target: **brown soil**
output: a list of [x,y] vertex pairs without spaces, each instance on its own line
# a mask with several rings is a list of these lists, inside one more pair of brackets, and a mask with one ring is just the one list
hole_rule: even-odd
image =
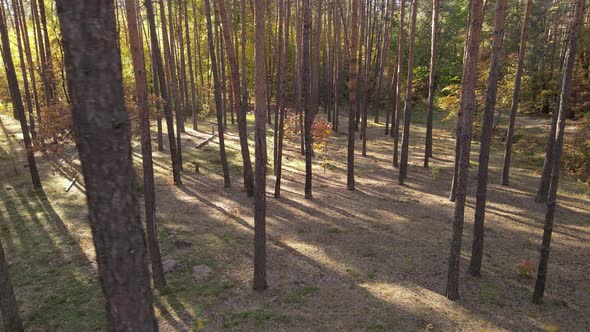
[[[224,189],[217,162],[217,139],[198,151],[194,146],[208,136],[208,132],[187,131],[184,150],[184,186],[172,187],[168,154],[154,153],[157,178],[158,218],[163,255],[179,263],[168,275],[170,288],[155,298],[162,331],[206,330],[267,331],[499,331],[586,330],[590,321],[590,205],[588,197],[580,193],[588,187],[566,177],[562,183],[552,245],[545,304],[540,306],[530,303],[535,279],[520,275],[516,266],[526,259],[537,265],[545,207],[533,201],[539,175],[528,171],[516,158],[509,187],[500,187],[501,143],[497,141],[492,152],[483,276],[476,279],[461,273],[460,284],[461,299],[455,303],[444,298],[451,229],[453,205],[447,198],[452,172],[452,138],[446,129],[435,129],[435,148],[430,170],[422,167],[424,129],[422,125],[413,126],[408,179],[405,186],[397,185],[397,170],[391,166],[392,141],[380,125],[372,124],[369,131],[368,157],[356,156],[357,191],[346,191],[345,134],[335,134],[329,145],[329,164],[324,170],[317,157],[314,165],[313,200],[303,199],[303,160],[298,151],[299,141],[287,142],[282,197],[274,199],[274,176],[268,175],[268,290],[258,293],[251,289],[253,249],[253,202],[243,191],[239,163],[232,165],[232,188]],[[47,195],[71,235],[90,261],[94,261],[91,237],[85,222],[84,197],[81,185],[64,194],[68,179],[50,172],[46,162],[42,162]],[[471,248],[476,166],[471,171],[463,243],[463,270],[468,266]],[[192,280],[192,267],[205,264],[214,271],[206,282]],[[229,134],[228,152],[232,161],[239,160],[237,137]],[[198,160],[202,172],[196,175],[190,162]],[[2,117],[9,130],[18,130],[12,121]],[[34,295],[25,295],[21,302],[31,301]],[[472,150],[477,155],[478,148],[475,143]],[[25,304],[25,320],[29,305]]]

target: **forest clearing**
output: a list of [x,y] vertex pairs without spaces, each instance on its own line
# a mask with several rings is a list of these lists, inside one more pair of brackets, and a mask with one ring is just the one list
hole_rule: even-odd
[[0,77],[0,332],[49,331],[102,331],[123,332],[198,331],[587,331],[590,323],[590,6],[585,0],[0,0],[0,52],[4,69]]
[[[163,263],[168,266],[169,289],[155,296],[155,306],[162,331],[273,330],[301,331],[305,330],[432,331],[466,330],[475,331],[534,331],[538,330],[583,331],[590,321],[590,289],[587,282],[587,268],[590,261],[590,208],[586,185],[569,178],[563,182],[552,251],[552,267],[556,272],[550,276],[546,307],[530,304],[533,271],[519,270],[522,261],[535,261],[538,254],[544,208],[533,200],[539,174],[530,170],[533,166],[517,159],[510,189],[499,185],[501,154],[500,141],[493,145],[485,267],[481,280],[462,275],[462,300],[456,304],[443,297],[447,249],[451,232],[452,206],[447,197],[452,171],[452,157],[434,159],[430,170],[421,167],[418,153],[409,159],[412,170],[408,186],[398,187],[390,163],[392,143],[382,132],[383,125],[371,127],[375,135],[369,146],[372,153],[357,163],[359,190],[352,192],[345,190],[345,151],[341,148],[344,135],[333,136],[330,168],[316,167],[314,201],[301,200],[305,171],[294,140],[286,148],[284,193],[280,199],[268,199],[269,282],[273,287],[260,295],[249,288],[252,271],[250,250],[253,231],[251,203],[238,185],[224,190],[215,143],[201,150],[187,149],[186,161],[201,160],[201,174],[183,173],[184,187],[174,187],[167,178],[170,166],[155,167]],[[87,225],[84,192],[78,185],[65,194],[70,178],[55,172],[46,161],[39,162],[48,199],[29,191],[22,150],[16,152],[19,175],[14,175],[9,155],[11,144],[20,149],[17,124],[2,116],[4,131],[2,138],[2,217],[14,221],[3,226],[7,251],[14,254],[13,277],[23,303],[41,302],[45,305],[23,307],[28,330],[40,331],[51,325],[55,330],[102,330],[104,315],[99,286],[94,279],[96,264],[90,229]],[[434,135],[443,143],[435,149],[435,156],[450,153],[453,141],[446,122]],[[473,200],[468,200],[464,255],[471,251]],[[411,142],[414,152],[423,148],[424,123],[413,125],[416,140]],[[189,130],[183,137],[189,147],[206,138],[209,133]],[[195,279],[192,267],[209,266],[210,272]],[[239,156],[232,157],[232,176],[239,176]],[[154,153],[154,165],[165,165],[166,154]],[[228,138],[228,152],[238,148],[237,136]]]

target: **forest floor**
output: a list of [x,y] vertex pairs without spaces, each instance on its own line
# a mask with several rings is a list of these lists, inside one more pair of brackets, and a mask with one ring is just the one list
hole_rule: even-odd
[[[154,152],[157,190],[157,215],[162,252],[167,270],[168,288],[156,294],[155,304],[162,331],[485,331],[584,331],[590,323],[590,202],[588,185],[563,176],[552,243],[545,305],[539,306],[530,303],[535,279],[517,268],[525,260],[537,266],[545,208],[533,200],[539,180],[542,158],[513,158],[510,188],[498,185],[504,145],[495,139],[491,159],[483,277],[473,278],[462,272],[460,278],[461,299],[454,303],[444,297],[452,222],[453,204],[447,198],[452,174],[453,154],[452,122],[444,123],[437,114],[434,153],[430,169],[423,168],[424,114],[417,112],[412,127],[408,178],[404,186],[397,185],[397,170],[391,166],[392,139],[384,134],[383,124],[369,124],[368,157],[361,157],[358,140],[356,160],[356,191],[346,191],[346,119],[341,118],[342,133],[334,134],[329,140],[329,159],[322,164],[323,155],[318,153],[313,165],[314,200],[303,199],[304,165],[297,140],[286,141],[282,198],[274,199],[274,176],[268,175],[268,290],[260,293],[251,290],[253,250],[253,202],[242,189],[240,153],[235,127],[230,125],[226,144],[232,173],[232,187],[224,190],[216,138],[200,150],[194,146],[209,136],[211,122],[201,124],[202,132],[189,130],[183,135],[184,157],[183,186],[173,187],[168,152]],[[69,192],[65,192],[72,174],[38,155],[45,193],[32,192],[17,122],[2,114],[0,132],[0,238],[6,249],[18,301],[28,331],[80,331],[105,330],[104,302],[98,281],[92,239],[88,225],[84,188],[78,181]],[[471,249],[476,166],[471,168],[461,264],[463,272],[468,265]],[[517,126],[517,131],[540,135],[543,126]],[[472,165],[477,165],[478,146],[474,142]],[[195,173],[193,162],[198,162],[201,173]],[[139,148],[135,148],[134,159],[140,161]]]

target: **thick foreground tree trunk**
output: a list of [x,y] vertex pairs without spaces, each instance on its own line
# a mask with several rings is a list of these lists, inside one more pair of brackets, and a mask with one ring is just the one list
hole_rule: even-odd
[[152,304],[146,246],[135,190],[135,176],[131,158],[130,123],[124,102],[120,54],[117,44],[113,1],[88,0],[84,1],[57,0],[57,12],[60,20],[65,52],[65,61],[72,104],[73,124],[87,192],[90,224],[92,231],[101,283],[106,302],[109,329],[113,331],[156,331],[158,327]]

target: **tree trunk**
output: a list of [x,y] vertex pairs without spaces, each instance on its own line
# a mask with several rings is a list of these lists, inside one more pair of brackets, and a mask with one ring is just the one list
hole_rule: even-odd
[[290,0],[286,0],[286,3],[282,5],[280,10],[286,11],[285,15],[284,30],[284,36],[283,40],[284,44],[282,48],[282,54],[279,53],[280,60],[279,69],[282,73],[278,80],[282,80],[282,88],[280,92],[279,116],[278,133],[276,173],[275,192],[275,198],[279,198],[281,186],[282,168],[283,143],[284,139],[284,126],[287,80],[287,63],[289,52],[289,32],[290,10]]
[[453,232],[448,265],[448,275],[446,292],[445,293],[447,298],[454,301],[459,298],[459,276],[461,252],[461,242],[463,230],[465,204],[466,200],[469,165],[469,147],[471,138],[472,120],[475,107],[475,87],[477,80],[477,63],[479,51],[480,35],[482,27],[483,15],[483,0],[470,0],[469,5],[470,9],[467,41],[466,43],[463,76],[461,86],[461,92],[460,105],[458,117],[463,120],[461,135],[458,139],[460,148],[459,153],[456,157],[459,161],[456,197],[454,212]]
[[24,328],[20,317],[15,295],[8,268],[8,265],[1,242],[0,243],[0,313],[3,321],[4,331],[24,332]]
[[397,60],[397,69],[393,80],[394,84],[394,94],[395,98],[391,124],[392,125],[391,132],[390,132],[394,139],[393,164],[394,167],[398,167],[399,124],[401,113],[401,91],[402,83],[401,74],[402,70],[403,46],[404,21],[405,7],[406,0],[401,0],[400,9],[400,17],[398,31]]
[[407,74],[407,83],[405,99],[403,136],[398,181],[400,185],[404,185],[404,181],[407,177],[408,158],[409,150],[410,127],[411,123],[412,99],[413,76],[414,56],[416,21],[418,6],[418,0],[413,0],[411,22],[409,39]]
[[350,89],[349,91],[350,103],[349,110],[348,137],[347,160],[347,189],[351,191],[355,189],[354,166],[355,134],[354,136],[355,126],[355,113],[357,102],[357,87],[358,81],[357,54],[358,30],[358,5],[357,0],[351,0],[351,35],[349,43],[350,47],[349,62]]
[[[164,111],[167,128],[172,165],[173,178],[175,185],[181,185],[182,183],[180,171],[180,160],[178,157],[176,141],[174,129],[174,122],[172,112],[171,100],[168,91],[161,53],[157,38],[157,34],[154,15],[152,0],[144,0],[145,4],[147,17],[149,22],[151,43],[152,45],[153,60],[155,60],[155,66],[157,69],[158,79],[161,97],[164,101]],[[163,36],[164,44],[167,44],[165,33]]]
[[143,45],[138,26],[137,4],[135,0],[125,0],[129,38],[129,44],[132,58],[134,73],[137,103],[140,110],[139,119],[141,134],[141,143],[144,189],[145,213],[148,246],[152,269],[152,274],[154,285],[157,289],[162,289],[166,286],[166,282],[162,265],[160,249],[157,232],[156,215],[156,202],[150,128],[148,101],[147,81],[145,69],[145,63],[143,51]]
[[284,7],[283,0],[279,0],[278,5],[278,21],[277,44],[278,44],[276,57],[278,62],[277,68],[276,101],[275,110],[273,146],[273,172],[276,177],[278,164],[277,162],[278,156],[278,152],[279,118],[283,101],[280,99],[283,98],[282,91],[284,89],[283,80],[283,64],[285,61],[283,53],[283,43]]
[[255,152],[256,156],[255,201],[254,213],[255,217],[255,238],[254,281],[253,286],[254,290],[261,291],[267,288],[266,275],[266,167],[267,158],[265,122],[266,82],[267,75],[265,64],[266,55],[265,42],[265,24],[266,0],[255,0],[254,18],[255,24],[255,117]]
[[16,114],[20,124],[23,137],[28,164],[32,180],[33,188],[36,190],[43,190],[36,163],[34,154],[34,150],[29,132],[29,127],[27,122],[19,86],[13,61],[12,59],[11,50],[4,9],[0,7],[0,35],[2,56],[6,72],[9,90],[14,111]]
[[205,13],[207,24],[207,28],[208,44],[214,83],[214,90],[216,110],[219,143],[220,147],[220,157],[222,165],[224,180],[224,184],[226,188],[231,186],[229,167],[226,154],[224,136],[224,131],[222,101],[220,86],[220,79],[218,73],[214,42],[213,31],[211,19],[211,8],[209,0],[204,0],[205,8]]
[[243,162],[243,166],[244,186],[249,196],[253,195],[254,191],[254,181],[248,143],[246,113],[241,106],[240,98],[236,98],[240,95],[240,87],[238,66],[231,38],[231,27],[228,23],[228,19],[224,1],[216,1],[219,8],[221,22],[223,27],[222,32],[224,43],[227,53],[229,64],[232,92],[235,97],[233,99],[234,105],[234,109],[237,114],[238,129],[240,140],[241,150]]
[[427,112],[426,137],[425,148],[424,167],[429,168],[429,158],[432,157],[433,136],[433,120],[434,98],[436,83],[436,72],[435,68],[436,64],[437,48],[437,38],[438,26],[439,6],[440,8],[439,0],[433,0],[433,5],[431,37],[431,43],[430,66],[428,91]]
[[495,10],[495,19],[493,36],[492,55],[489,72],[484,114],[481,137],[477,186],[473,242],[471,259],[468,272],[473,276],[480,276],[484,245],[484,224],[488,178],[488,169],[492,129],[498,89],[498,82],[500,77],[502,66],[502,56],[505,25],[506,9],[506,0],[497,0]]
[[506,137],[504,161],[502,173],[501,183],[504,187],[509,185],[509,175],[512,152],[513,137],[515,128],[516,115],[518,107],[519,97],[521,85],[526,47],[528,37],[531,0],[527,0],[524,19],[521,33],[519,53],[518,54],[518,62],[511,108],[509,118],[509,123]]
[[575,9],[574,20],[571,29],[568,41],[566,60],[561,87],[559,107],[558,123],[553,154],[553,161],[549,194],[547,201],[547,210],[545,218],[545,223],[539,263],[536,282],[532,301],[536,304],[542,304],[544,293],[547,274],[551,239],[557,202],[557,193],[560,174],[566,119],[568,111],[572,77],[575,64],[576,51],[578,40],[583,23],[583,19],[585,0],[577,0]]
[[303,0],[303,35],[302,58],[302,71],[303,97],[304,126],[305,142],[305,158],[306,164],[305,171],[305,199],[312,199],[312,161],[313,149],[312,126],[315,114],[314,105],[315,104],[310,89],[313,85],[310,81],[311,59],[311,49],[310,51],[312,29],[311,24],[311,15],[310,0]]
[[100,278],[106,302],[109,329],[115,331],[131,330],[140,331],[157,331],[158,327],[153,308],[147,264],[146,245],[136,195],[135,175],[131,158],[130,124],[124,101],[120,54],[119,49],[115,47],[117,38],[113,2],[92,0],[82,2],[57,0],[57,8],[65,49],[65,62],[71,99],[74,129],[86,187],[90,222],[95,246]]

